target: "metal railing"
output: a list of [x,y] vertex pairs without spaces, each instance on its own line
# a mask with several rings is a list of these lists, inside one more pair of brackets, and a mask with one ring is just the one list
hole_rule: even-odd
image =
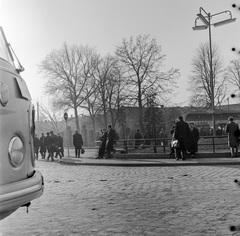
[[[170,138],[158,138],[154,139],[139,139],[137,140],[138,144],[136,143],[136,139],[120,139],[116,141],[114,145],[115,149],[122,151],[126,153],[133,152],[147,152],[162,153],[166,153],[170,151],[170,144],[172,139]],[[198,150],[204,152],[206,151],[214,153],[217,152],[215,151],[220,152],[225,150],[229,150],[228,144],[228,140],[227,135],[224,135],[220,136],[201,136],[199,141],[198,142]]]

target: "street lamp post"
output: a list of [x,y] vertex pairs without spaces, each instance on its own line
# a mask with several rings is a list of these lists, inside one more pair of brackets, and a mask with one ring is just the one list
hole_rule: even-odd
[[[213,69],[212,58],[213,60],[212,52],[212,48],[211,31],[211,27],[212,25],[216,27],[226,24],[234,22],[236,19],[237,18],[232,18],[232,15],[230,11],[228,10],[214,14],[207,13],[201,6],[199,10],[200,11],[197,15],[197,17],[195,20],[195,25],[193,28],[193,30],[204,30],[208,28],[209,30],[209,41],[210,69],[210,78],[211,102],[212,117],[213,131],[213,136],[215,133],[215,115],[214,90],[214,80]],[[211,22],[212,17],[219,15],[221,14],[229,14],[229,18],[224,20],[219,21],[212,23]],[[197,25],[197,21],[200,19],[204,24],[205,25]],[[202,13],[203,11],[204,15]]]

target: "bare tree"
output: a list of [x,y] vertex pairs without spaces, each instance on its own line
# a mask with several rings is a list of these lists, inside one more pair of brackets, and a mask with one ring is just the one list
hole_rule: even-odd
[[129,99],[137,102],[139,109],[139,124],[142,133],[144,131],[143,120],[143,112],[142,108],[146,102],[146,95],[150,88],[154,89],[160,98],[164,100],[164,95],[171,92],[171,88],[173,88],[168,85],[173,85],[174,80],[178,74],[178,70],[172,69],[166,72],[159,71],[166,56],[161,53],[161,48],[157,43],[156,39],[151,39],[146,35],[142,36],[138,35],[135,42],[132,36],[129,41],[123,38],[122,45],[118,46],[116,50],[116,54],[121,62],[124,66],[126,70],[127,76],[128,89]]
[[231,64],[227,67],[227,71],[225,75],[225,79],[226,79],[228,83],[234,87],[234,90],[238,90],[239,92],[240,88],[240,59],[236,60],[234,60],[229,63]]
[[69,46],[65,43],[61,49],[53,51],[39,64],[40,72],[44,73],[48,80],[46,86],[46,93],[54,98],[54,103],[57,108],[62,109],[70,108],[74,109],[77,130],[80,130],[79,123],[78,114],[78,110],[81,105],[96,89],[93,85],[94,74],[97,64],[98,56],[95,50],[86,46],[87,47],[72,45],[74,46]]
[[[189,89],[191,92],[190,103],[194,106],[200,106],[210,108],[211,106],[211,98],[212,96],[210,72],[210,59],[211,61],[209,47],[208,43],[200,45],[196,51],[194,56],[192,60],[193,69],[192,74],[189,78],[189,82],[190,86]],[[226,89],[225,82],[223,74],[224,70],[223,64],[223,60],[216,45],[213,45],[212,54],[213,83],[214,92],[214,96],[215,106],[220,105],[224,99],[226,95]]]
[[60,113],[59,110],[55,109],[55,107],[50,104],[50,105],[43,102],[37,102],[37,110],[39,114],[41,120],[45,120],[49,121],[50,124],[52,128],[55,132],[59,132],[60,131],[58,126],[61,115],[58,113]]

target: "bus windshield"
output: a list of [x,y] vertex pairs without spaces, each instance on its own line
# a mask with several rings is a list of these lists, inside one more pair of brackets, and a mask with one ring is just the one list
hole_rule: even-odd
[[10,52],[9,46],[5,37],[2,27],[0,27],[0,58],[1,58],[7,61],[13,65],[14,65],[11,53]]

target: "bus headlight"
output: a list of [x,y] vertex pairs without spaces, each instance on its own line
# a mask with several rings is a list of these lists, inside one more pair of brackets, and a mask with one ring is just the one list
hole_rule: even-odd
[[19,137],[16,136],[12,138],[9,143],[9,150],[8,148],[10,162],[14,168],[20,165],[23,159],[24,155],[24,148],[23,143]]

